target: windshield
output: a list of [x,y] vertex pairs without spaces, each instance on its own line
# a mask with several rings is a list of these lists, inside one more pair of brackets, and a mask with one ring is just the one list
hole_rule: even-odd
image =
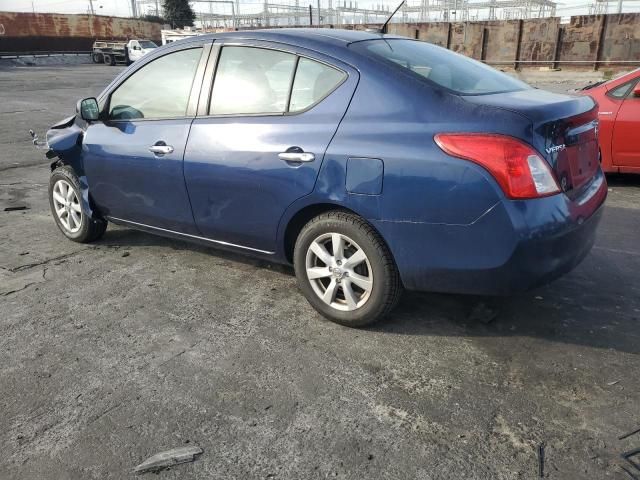
[[144,41],[139,41],[140,48],[147,49],[157,48],[157,46],[154,42],[146,40],[142,40]]
[[462,95],[474,95],[507,92],[531,88],[526,84],[508,75],[498,71],[482,63],[440,47],[421,41],[398,39],[371,40],[351,43],[350,47],[361,53],[380,60],[397,68],[403,69]]

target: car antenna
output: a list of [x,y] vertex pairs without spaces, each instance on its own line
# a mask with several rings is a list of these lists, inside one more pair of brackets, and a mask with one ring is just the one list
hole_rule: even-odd
[[388,25],[393,17],[404,4],[405,4],[406,0],[402,0],[400,3],[387,19],[383,25],[380,30],[380,33],[385,34],[387,34],[388,26]]

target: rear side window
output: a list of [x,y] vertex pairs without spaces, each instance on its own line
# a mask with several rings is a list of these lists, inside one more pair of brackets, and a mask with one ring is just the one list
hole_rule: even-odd
[[289,92],[296,64],[296,56],[288,53],[252,47],[223,47],[219,59],[210,104],[210,114],[262,114],[285,113],[287,106]]
[[111,94],[109,112],[109,118],[114,120],[137,119],[154,119],[180,117],[185,115],[195,73],[201,56],[202,48],[195,48],[167,54],[153,61],[131,75]]
[[336,68],[320,62],[285,52],[256,47],[227,46],[222,48],[215,75],[209,110],[209,115],[242,115],[261,114],[268,115],[301,112],[319,103],[338,87],[347,77],[346,73]]
[[634,86],[636,82],[635,79],[631,81],[623,84],[607,92],[609,96],[614,98],[621,99],[625,98]]
[[305,58],[300,58],[297,68],[291,96],[289,112],[296,112],[306,109],[322,100],[346,79],[346,74],[341,71],[327,65]]
[[440,47],[425,42],[399,39],[385,39],[356,42],[352,43],[349,47],[365,55],[381,61],[394,68],[400,69],[421,79],[425,79],[437,85],[462,95],[475,95],[508,92],[527,89],[531,88],[527,84],[494,69],[482,63]]

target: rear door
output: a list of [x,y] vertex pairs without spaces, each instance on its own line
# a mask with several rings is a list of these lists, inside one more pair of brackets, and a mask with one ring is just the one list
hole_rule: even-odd
[[210,45],[188,44],[181,48],[176,48],[144,65],[117,85],[107,98],[103,120],[89,124],[83,142],[83,161],[92,197],[105,216],[154,227],[178,231],[184,233],[196,233],[183,175],[183,157],[190,126],[196,111],[198,94]]
[[634,82],[622,102],[615,118],[612,137],[612,157],[614,166],[640,168],[640,143],[637,138],[640,131],[640,97],[633,94],[634,86],[638,83]]
[[[258,42],[219,45],[216,41],[206,74],[197,117],[193,122],[185,154],[185,178],[196,224],[202,235],[213,240],[264,252],[274,252],[278,223],[286,208],[297,199],[312,192],[326,150],[347,108],[359,78],[356,71],[338,61],[283,45]],[[208,77],[212,84],[211,93],[205,90]]]

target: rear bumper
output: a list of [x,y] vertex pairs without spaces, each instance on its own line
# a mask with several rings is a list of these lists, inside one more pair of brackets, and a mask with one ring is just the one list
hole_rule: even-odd
[[452,225],[399,222],[373,222],[388,242],[397,264],[406,289],[484,295],[508,295],[529,289],[549,282],[568,272],[581,262],[593,246],[597,227],[601,217],[607,190],[604,174],[600,170],[593,180],[573,199],[561,194],[539,199],[523,201],[502,200],[470,225]]

